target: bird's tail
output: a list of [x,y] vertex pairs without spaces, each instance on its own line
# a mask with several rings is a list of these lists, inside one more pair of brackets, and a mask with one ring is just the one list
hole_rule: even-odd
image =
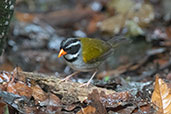
[[131,40],[128,38],[121,36],[117,36],[107,41],[110,45],[111,43],[112,48],[114,48],[114,49],[121,46],[125,44],[131,43]]

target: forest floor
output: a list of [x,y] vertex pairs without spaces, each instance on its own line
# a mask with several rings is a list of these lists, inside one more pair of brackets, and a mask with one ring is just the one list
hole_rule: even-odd
[[[0,113],[10,114],[19,113],[42,114],[117,114],[153,114],[157,113],[162,114],[171,114],[171,6],[170,0],[152,0],[148,1],[140,0],[86,0],[88,1],[80,0],[77,1],[73,0],[53,0],[47,1],[41,0],[37,1],[31,0],[27,1],[23,0],[16,0],[14,16],[9,31],[7,46],[6,50],[0,58]],[[118,35],[124,37],[132,41],[119,47],[116,52],[106,59],[100,67],[96,76],[88,87],[80,87],[81,84],[88,81],[93,72],[81,73],[73,77],[68,82],[59,82],[66,76],[74,72],[65,62],[62,58],[57,58],[61,41],[67,38],[74,37],[86,37],[95,38],[107,41]]]

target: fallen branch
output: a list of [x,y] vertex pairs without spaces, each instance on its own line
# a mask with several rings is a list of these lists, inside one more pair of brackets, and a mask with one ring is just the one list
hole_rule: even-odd
[[117,93],[116,92],[112,90],[108,90],[104,88],[101,88],[91,85],[88,87],[79,87],[80,85],[80,83],[72,82],[73,81],[63,82],[59,82],[62,80],[56,77],[51,75],[52,76],[37,73],[27,72],[19,71],[18,70],[17,75],[20,79],[21,76],[21,78],[25,77],[27,79],[33,80],[37,82],[39,83],[37,84],[43,84],[48,86],[49,88],[50,86],[50,91],[54,93],[54,94],[58,94],[63,96],[63,97],[67,96],[71,96],[76,98],[77,100],[81,101],[85,100],[88,96],[88,94],[92,93],[93,90],[97,90],[99,93],[104,92],[106,95],[111,94]]

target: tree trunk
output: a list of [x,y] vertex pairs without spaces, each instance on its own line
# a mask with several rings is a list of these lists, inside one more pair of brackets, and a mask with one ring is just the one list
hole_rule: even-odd
[[3,50],[6,43],[7,35],[8,30],[11,18],[13,14],[15,2],[15,0],[0,0],[0,55],[1,55]]

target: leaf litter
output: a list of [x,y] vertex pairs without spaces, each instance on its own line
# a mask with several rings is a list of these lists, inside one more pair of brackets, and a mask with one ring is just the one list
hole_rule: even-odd
[[[86,1],[80,0],[79,3],[71,1],[72,5],[68,5],[58,2],[58,5],[51,7],[46,4],[42,5],[44,1],[40,3],[36,3],[33,1],[28,2],[21,1],[17,1],[16,8],[15,19],[10,28],[7,52],[0,58],[2,65],[0,65],[1,72],[0,75],[0,113],[40,113],[55,114],[66,113],[70,114],[74,113],[81,114],[103,114],[107,113],[111,114],[115,113],[122,114],[134,114],[145,113],[152,114],[157,113],[170,114],[170,86],[171,63],[170,56],[171,36],[169,12],[168,8],[169,4],[168,0],[160,1],[155,0],[151,1],[119,0],[121,1],[113,0],[109,1],[99,0],[96,2]],[[86,93],[91,92],[85,97],[78,97],[78,94],[74,94],[71,92],[67,92],[67,82],[65,86],[62,91],[54,89],[56,85],[54,78],[49,77],[49,80],[42,78],[37,80],[23,76],[25,75],[19,76],[18,73],[24,71],[18,70],[12,70],[16,65],[21,67],[25,71],[38,72],[48,74],[48,75],[55,74],[55,78],[61,77],[65,74],[70,74],[72,71],[65,63],[62,59],[57,60],[57,53],[59,49],[60,42],[67,37],[77,37],[76,31],[81,31],[83,36],[101,38],[99,39],[108,40],[117,34],[121,34],[130,39],[133,40],[132,44],[125,46],[123,54],[118,56],[116,60],[111,58],[102,65],[99,73],[92,83],[98,87],[112,91],[110,94],[105,91],[99,92],[97,88],[90,92],[90,89],[85,89]],[[80,79],[86,80],[90,73],[84,73],[77,77],[75,77],[71,80],[76,82]],[[93,8],[98,5],[99,9],[95,9]],[[157,72],[159,77],[155,78]],[[24,4],[28,6],[24,8]],[[125,6],[125,1],[128,4]],[[156,84],[153,86],[153,81]]]

